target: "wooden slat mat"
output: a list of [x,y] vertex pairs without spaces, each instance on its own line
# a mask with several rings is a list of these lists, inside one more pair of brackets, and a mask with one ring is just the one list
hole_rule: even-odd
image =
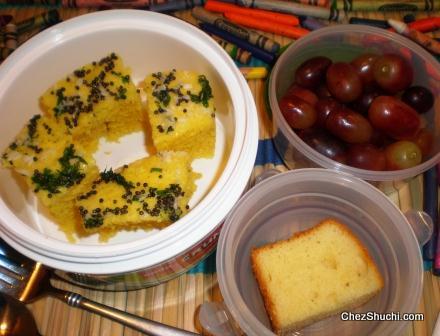
[[[208,271],[216,268],[214,254],[205,261],[202,268],[196,269],[166,283],[150,288],[127,292],[104,292],[81,288],[58,280],[53,281],[54,285],[61,288],[75,291],[91,299],[144,317],[192,331],[201,332],[201,328],[197,321],[198,308],[203,301],[222,300],[218,286],[215,272]],[[56,299],[46,297],[28,305],[35,317],[40,331],[42,335],[63,336],[103,335],[108,336],[133,336],[142,334],[93,314],[70,307]],[[411,323],[403,336],[426,336],[431,335],[437,315],[440,310],[440,278],[432,276],[431,272],[425,272],[423,295],[418,311],[425,314],[425,321]],[[389,196],[403,211],[422,208],[422,177],[418,176],[408,183],[396,185]],[[266,113],[263,95],[264,82],[260,80],[251,80],[249,84],[257,105],[260,119],[260,132],[262,140],[270,138],[270,121]],[[0,10],[0,14],[12,14],[17,22],[45,11],[39,8],[16,9]],[[402,18],[403,13],[389,12],[385,13],[369,12],[352,12],[350,16],[380,19],[389,18]],[[91,9],[64,9],[60,11],[62,19],[66,19],[92,11]],[[253,176],[257,175],[265,169],[272,168],[273,164],[255,166]],[[439,12],[428,13],[424,12],[415,13],[417,18],[429,16],[440,16]],[[193,22],[190,13],[186,12],[176,13],[176,16]],[[289,38],[275,37],[270,34],[266,34],[284,45],[290,42]],[[283,166],[276,167],[285,170]]]

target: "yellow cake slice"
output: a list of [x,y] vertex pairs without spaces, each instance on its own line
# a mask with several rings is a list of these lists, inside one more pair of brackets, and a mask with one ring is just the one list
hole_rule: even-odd
[[113,234],[123,229],[130,230],[141,228],[147,229],[156,228],[162,228],[176,221],[188,211],[188,202],[196,188],[194,181],[200,175],[193,172],[191,166],[191,158],[186,152],[161,152],[152,156],[138,160],[115,171],[109,169],[101,173],[99,178],[94,181],[88,190],[77,198],[77,204],[84,228],[87,233],[99,232],[101,240],[105,240]]
[[71,133],[75,142],[92,152],[97,149],[98,141],[101,136],[113,141],[126,134],[143,129],[143,115],[141,101],[139,93],[132,81],[129,68],[125,67],[120,57],[113,53],[98,61],[83,66],[75,70],[64,78],[60,80],[47,90],[40,98],[40,104],[47,115],[55,119],[59,125]]
[[59,129],[52,119],[44,116],[36,115],[30,119],[26,126],[22,129],[14,140],[4,152],[2,156],[2,165],[13,170],[23,176],[29,188],[35,192],[39,200],[53,218],[70,241],[74,241],[74,237],[79,228],[77,211],[74,202],[84,185],[89,183],[97,177],[98,170],[92,157],[81,146],[73,144],[70,135],[63,133],[62,129]]
[[251,255],[252,268],[261,292],[274,331],[279,335],[285,335],[320,320],[343,311],[349,311],[367,302],[381,290],[384,284],[383,279],[376,265],[363,245],[346,226],[334,219],[329,219],[308,230],[296,234],[290,239],[277,242],[253,249]]
[[167,72],[158,72],[147,76],[144,82],[144,90],[147,96],[147,113],[152,132],[152,137],[155,148],[159,151],[171,150],[188,152],[194,158],[209,158],[214,155],[215,145],[215,111],[212,92],[208,79],[203,75],[193,72],[173,69]]

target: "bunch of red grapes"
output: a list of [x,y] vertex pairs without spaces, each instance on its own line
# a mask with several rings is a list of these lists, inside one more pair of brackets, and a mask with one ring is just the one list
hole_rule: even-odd
[[433,133],[424,127],[423,114],[432,108],[434,100],[433,95],[425,86],[412,86],[413,78],[413,68],[402,56],[395,54],[378,55],[365,53],[348,62],[333,62],[329,58],[320,56],[308,59],[297,68],[294,75],[294,82],[278,104],[286,121],[302,140],[320,153],[338,162],[362,169],[382,171],[403,169],[413,167],[419,164],[431,154],[433,143]]

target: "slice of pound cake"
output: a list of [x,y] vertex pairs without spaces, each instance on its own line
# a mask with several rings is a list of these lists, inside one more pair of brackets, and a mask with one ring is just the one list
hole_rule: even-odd
[[346,226],[334,219],[329,219],[308,230],[296,234],[287,240],[277,242],[253,249],[251,255],[252,268],[257,281],[274,331],[279,335],[287,335],[317,321],[338,313],[351,310],[367,302],[381,290],[384,285],[383,279],[377,267],[366,249]]
[[161,152],[152,156],[138,160],[115,171],[110,169],[101,173],[99,178],[94,181],[88,190],[77,198],[77,204],[84,229],[88,233],[99,232],[101,240],[105,240],[120,230],[162,228],[176,221],[189,210],[188,202],[196,188],[195,180],[200,175],[193,172],[191,166],[191,158],[186,152]]
[[180,151],[185,151],[191,154],[193,158],[209,158],[214,155],[216,130],[215,125],[215,110],[213,106],[213,94],[208,79],[204,76],[191,71],[173,70],[166,72],[159,72],[148,75],[144,82],[144,90],[147,96],[147,102],[148,106],[147,113],[152,132],[153,143],[157,151],[171,150]]
[[126,134],[143,129],[143,114],[140,95],[132,81],[129,69],[125,67],[120,57],[113,53],[97,61],[80,67],[56,83],[45,92],[40,99],[41,106],[47,115],[55,119],[59,125],[71,133],[75,142],[94,152],[97,148],[99,138],[104,137],[109,140],[113,141]]

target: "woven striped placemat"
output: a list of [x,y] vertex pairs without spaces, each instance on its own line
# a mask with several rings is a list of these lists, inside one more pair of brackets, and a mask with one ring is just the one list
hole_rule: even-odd
[[[144,317],[192,331],[202,332],[197,320],[197,315],[200,304],[205,301],[217,301],[222,300],[217,281],[215,270],[215,255],[213,254],[189,272],[163,284],[150,288],[126,292],[105,292],[83,288],[57,280],[52,281],[55,286],[77,292],[91,299]],[[58,300],[46,297],[28,305],[35,317],[41,334],[49,336],[81,336],[85,335],[132,336],[141,334],[104,318],[69,306]],[[281,170],[286,169],[274,150],[271,140],[271,123],[266,110],[264,99],[264,80],[251,80],[247,82],[254,96],[258,110],[260,125],[260,139],[258,155],[252,178],[266,169],[275,167]],[[417,311],[423,313],[426,320],[409,324],[404,336],[426,336],[431,335],[437,315],[440,310],[440,278],[435,277],[427,270],[424,275],[423,295]],[[422,209],[422,176],[418,176],[407,183],[395,184],[389,195],[390,199],[404,211],[411,209]],[[19,9],[0,9],[0,14],[12,14],[17,22],[44,12],[44,8],[31,8],[23,7]],[[402,19],[403,12],[352,12],[349,16],[379,19],[391,18]],[[60,16],[64,20],[93,11],[93,9],[60,9]],[[188,11],[174,13],[178,17],[188,21],[195,22]],[[268,34],[264,34],[275,39],[282,45],[288,44],[291,39]],[[440,12],[416,12],[415,17],[440,16]]]

